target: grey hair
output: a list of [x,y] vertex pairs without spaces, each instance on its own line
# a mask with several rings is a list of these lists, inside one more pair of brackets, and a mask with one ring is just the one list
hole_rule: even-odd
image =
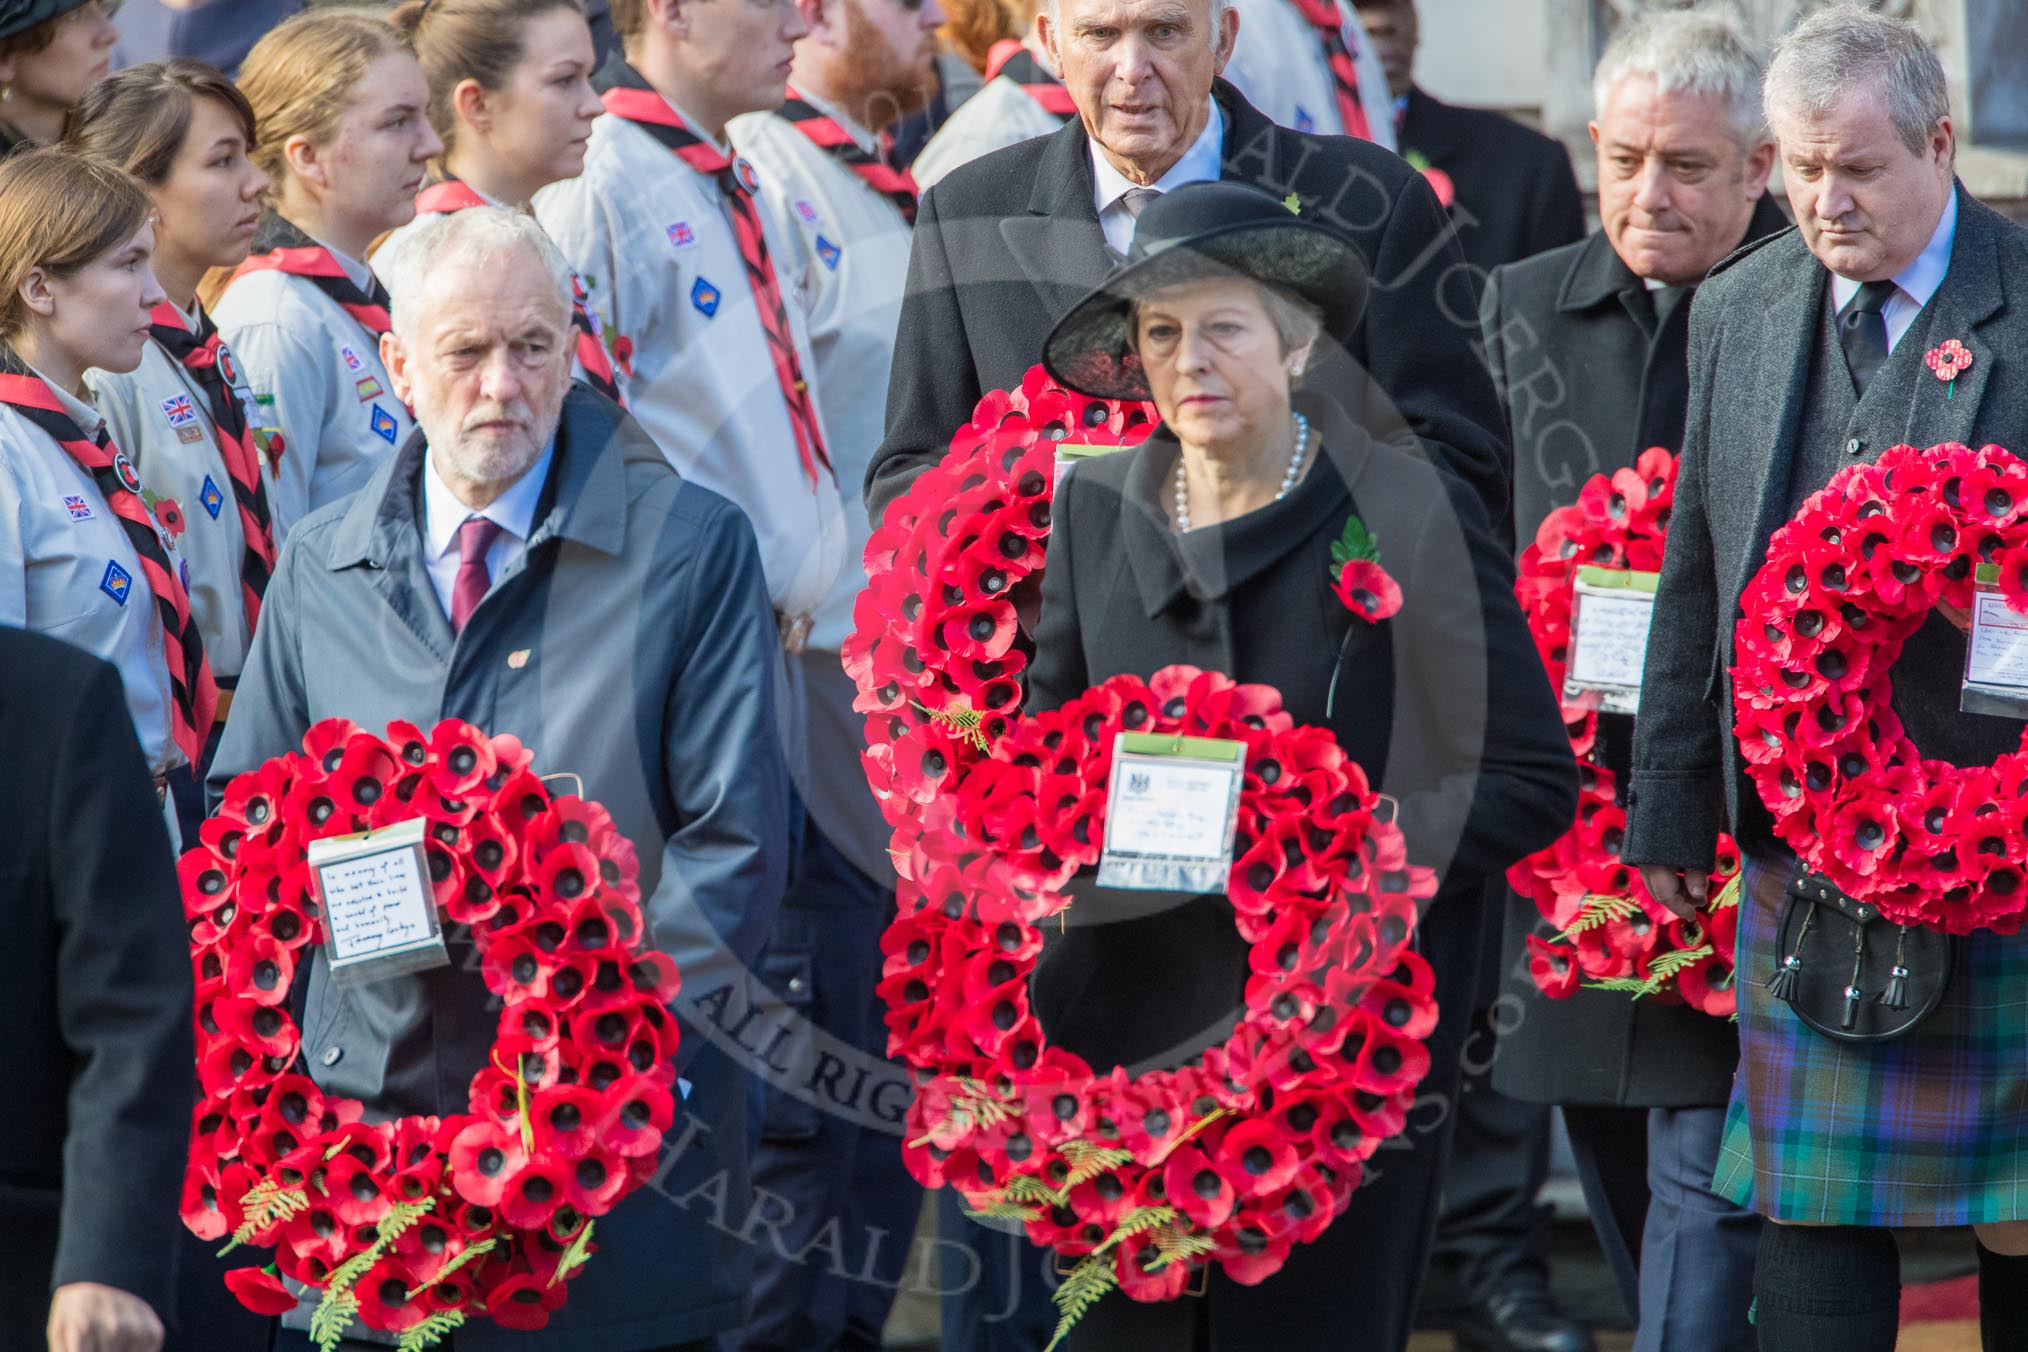
[[457,256],[501,259],[521,250],[534,255],[554,289],[567,324],[573,300],[573,272],[561,252],[530,214],[506,207],[476,206],[441,216],[423,224],[382,252],[394,256],[376,259],[376,268],[391,297],[391,327],[405,338],[412,337],[416,303],[430,273],[444,261]]
[[1913,155],[1924,156],[1937,123],[1951,114],[1947,80],[1939,58],[1913,25],[1845,3],[1819,11],[1801,23],[1778,43],[1770,65],[1766,87],[1766,107],[1771,117],[1778,107],[1810,114],[1824,114],[1855,88],[1879,88],[1896,134]]
[[1725,107],[1733,136],[1743,149],[1764,139],[1762,104],[1763,67],[1755,50],[1728,12],[1702,7],[1683,10],[1653,12],[1625,27],[1610,40],[1593,75],[1594,106],[1601,117],[1615,88],[1629,76],[1645,76],[1653,80],[1658,94],[1680,92],[1717,98]]
[[[1233,7],[1235,0],[1211,0],[1210,14],[1212,35],[1215,40],[1217,26],[1221,15]],[[1059,21],[1060,0],[1042,0],[1040,9],[1049,16],[1053,24]]]

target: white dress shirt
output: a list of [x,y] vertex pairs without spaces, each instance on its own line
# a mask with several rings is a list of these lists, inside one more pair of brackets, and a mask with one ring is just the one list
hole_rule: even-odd
[[[172,737],[172,694],[165,657],[162,625],[149,582],[124,526],[105,501],[94,477],[38,426],[11,408],[0,407],[0,623],[43,633],[92,653],[118,668],[131,721],[152,773],[160,776],[186,760]],[[48,381],[66,414],[90,437],[104,421],[94,409]],[[172,567],[182,568],[171,537],[159,530]]]
[[[1942,283],[1950,265],[1958,213],[1957,193],[1953,189],[1930,241],[1919,256],[1892,279],[1898,290],[1883,310],[1890,354],[1913,324],[1914,320]],[[1841,313],[1857,294],[1862,283],[1833,273],[1832,290],[1835,313]]]
[[1094,203],[1108,247],[1123,257],[1129,250],[1137,220],[1122,201],[1129,191],[1145,186],[1163,194],[1189,183],[1217,180],[1221,175],[1225,119],[1216,98],[1209,99],[1209,114],[1199,135],[1181,157],[1152,185],[1139,185],[1125,178],[1093,141],[1089,146],[1094,182]]
[[[115,374],[93,368],[84,376],[115,443],[127,454],[150,490],[177,501],[187,529],[177,542],[189,574],[187,585],[192,613],[214,675],[224,686],[238,677],[252,636],[242,582],[246,537],[232,482],[221,453],[207,395],[195,377],[158,342],[149,341],[134,372]],[[287,525],[279,513],[279,490],[268,460],[257,456],[268,499],[274,538],[279,546]],[[234,387],[245,406],[252,408],[252,396],[235,364],[227,363],[242,382]],[[195,327],[192,316],[185,314],[185,327]]]
[[[632,374],[619,377],[630,411],[681,475],[730,499],[746,513],[755,530],[772,603],[789,616],[811,615],[822,604],[845,561],[845,521],[838,480],[819,465],[814,486],[806,474],[718,179],[694,171],[644,129],[610,113],[595,121],[581,176],[544,187],[535,198],[535,215],[577,272],[595,312],[633,344]],[[794,267],[776,259],[776,275],[821,426],[824,393],[813,371],[805,307]],[[790,226],[775,215],[762,174],[760,204],[771,259],[790,250]]]
[[439,474],[432,454],[424,454],[424,565],[447,618],[452,615],[452,597],[460,564],[459,531],[466,521],[475,517],[491,521],[500,527],[485,556],[490,586],[499,580],[503,568],[522,551],[535,525],[535,516],[554,454],[554,438],[526,473],[484,508],[475,511],[457,497]]
[[[240,365],[253,392],[260,430],[284,437],[275,468],[278,524],[289,525],[314,509],[358,489],[407,436],[414,425],[404,404],[395,395],[379,354],[378,338],[308,279],[269,269],[250,273],[232,282],[213,311],[215,323]],[[363,288],[373,276],[365,264],[332,250],[344,273]]]
[[[1261,112],[1279,124],[1303,133],[1345,135],[1333,75],[1317,31],[1290,0],[1233,0],[1242,20],[1233,55],[1223,74]],[[1397,151],[1393,101],[1383,68],[1349,0],[1338,0],[1342,34],[1354,59],[1360,104],[1375,144]]]

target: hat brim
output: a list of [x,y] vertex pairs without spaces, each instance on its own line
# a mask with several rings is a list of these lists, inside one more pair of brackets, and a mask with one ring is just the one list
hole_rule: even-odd
[[15,37],[41,24],[82,7],[88,0],[31,0],[28,4],[0,19],[0,41]]
[[1135,300],[1166,287],[1209,277],[1241,277],[1288,291],[1315,305],[1322,314],[1325,335],[1343,346],[1365,309],[1369,280],[1362,255],[1347,241],[1329,229],[1293,220],[1236,224],[1182,241],[1121,267],[1073,307],[1055,326],[1045,343],[1041,362],[1060,384],[1091,397],[1118,400],[1146,400],[1151,396],[1139,358],[1128,344],[1128,318]]

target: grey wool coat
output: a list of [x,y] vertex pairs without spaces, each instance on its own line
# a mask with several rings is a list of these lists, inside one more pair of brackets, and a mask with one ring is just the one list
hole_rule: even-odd
[[[523,740],[539,773],[574,772],[639,850],[643,912],[654,943],[681,968],[679,1072],[694,1085],[665,1140],[664,1176],[597,1221],[597,1252],[542,1332],[513,1332],[481,1320],[457,1332],[459,1352],[623,1352],[693,1340],[743,1323],[749,1251],[736,1232],[747,1211],[751,1078],[699,1028],[698,1011],[745,1000],[746,978],[769,935],[786,885],[789,784],[778,729],[779,644],[750,524],[736,506],[675,474],[648,436],[616,405],[577,385],[567,397],[536,525],[521,556],[503,567],[461,634],[454,634],[423,567],[420,428],[361,491],[298,522],[285,544],[212,777],[212,787],[293,748],[317,720],[344,716],[377,733],[398,718],[428,729],[447,716]],[[466,1111],[469,1077],[484,1064],[496,1023],[463,926],[451,926],[452,965],[349,989],[332,986],[321,953],[309,973],[303,1036],[305,1069],[326,1092],[361,1099],[368,1119]]]
[[[1731,823],[1749,852],[1766,845],[1765,813],[1743,771],[1732,730],[1731,663],[1740,596],[1765,559],[1770,537],[1790,516],[1791,477],[1800,449],[1814,348],[1830,275],[1792,228],[1747,247],[1719,266],[1699,291],[1691,319],[1689,412],[1666,558],[1661,572],[1636,731],[1623,858],[1632,863],[1709,868],[1717,835]],[[1959,184],[1957,225],[1948,271],[1920,317],[1931,345],[1956,337],[1974,354],[1951,395],[1921,365],[1912,330],[1875,380],[1896,382],[1848,431],[1846,463],[1874,459],[1892,444],[1989,443],[2028,452],[2028,231],[1978,203]],[[1896,706],[1956,709],[1957,691],[1897,682]],[[1949,756],[1951,747],[1924,745],[1925,755]]]

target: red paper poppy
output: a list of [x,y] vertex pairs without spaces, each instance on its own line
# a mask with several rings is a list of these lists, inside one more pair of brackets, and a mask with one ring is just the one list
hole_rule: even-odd
[[1402,603],[1402,596],[1398,585],[1379,564],[1363,559],[1353,559],[1344,565],[1332,587],[1333,593],[1346,608],[1370,623],[1377,623],[1399,613]]
[[494,1286],[488,1296],[488,1310],[495,1322],[505,1329],[536,1330],[546,1326],[550,1313],[563,1305],[566,1293],[561,1283],[552,1284],[547,1278],[529,1272],[510,1276]]
[[358,1279],[353,1288],[359,1300],[359,1318],[370,1326],[390,1332],[401,1332],[420,1324],[431,1313],[427,1302],[419,1297],[412,1299],[409,1294],[419,1280],[398,1258],[384,1257],[375,1263]]
[[256,1314],[273,1317],[292,1312],[298,1305],[297,1297],[286,1289],[273,1264],[265,1267],[244,1267],[228,1270],[224,1278],[225,1283],[244,1307]]
[[458,1196],[471,1203],[491,1208],[499,1206],[508,1184],[526,1162],[526,1153],[519,1135],[489,1121],[475,1121],[460,1129],[448,1148],[449,1179]]

